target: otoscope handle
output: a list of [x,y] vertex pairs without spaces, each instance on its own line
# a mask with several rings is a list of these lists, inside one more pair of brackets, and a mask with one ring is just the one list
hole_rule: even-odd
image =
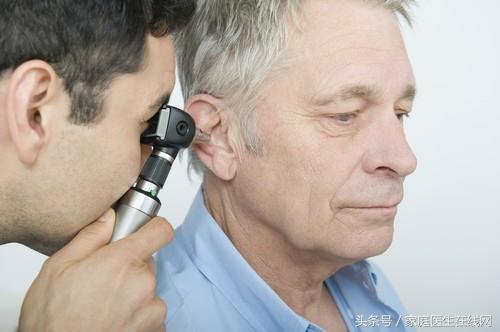
[[119,240],[135,232],[146,223],[156,216],[161,206],[160,202],[156,197],[152,197],[145,193],[135,188],[131,188],[120,201],[120,203],[116,211],[116,219],[111,242]]

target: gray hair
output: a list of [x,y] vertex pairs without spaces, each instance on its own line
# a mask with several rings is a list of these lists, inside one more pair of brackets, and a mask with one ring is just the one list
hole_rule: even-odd
[[[290,30],[289,23],[295,21],[296,16],[305,0],[198,0],[196,12],[187,27],[178,33],[175,38],[179,71],[179,78],[185,100],[198,93],[205,93],[224,99],[224,105],[235,111],[235,123],[238,127],[240,135],[248,151],[256,155],[262,155],[262,145],[258,136],[253,114],[258,98],[258,91],[272,70],[279,62],[287,41],[287,34]],[[410,6],[415,0],[360,0],[366,3],[384,7],[401,16],[411,25]],[[190,149],[190,164],[193,169],[203,172],[207,170]]]

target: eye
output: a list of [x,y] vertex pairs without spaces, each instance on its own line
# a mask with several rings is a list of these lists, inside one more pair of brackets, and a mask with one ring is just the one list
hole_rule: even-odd
[[143,118],[140,123],[140,128],[141,136],[147,130],[150,125],[150,123],[153,118],[157,113],[153,114],[146,114]]
[[150,124],[146,121],[143,121],[140,126],[140,129],[141,135],[144,134],[144,133],[148,127],[149,125]]
[[342,126],[347,126],[352,124],[356,118],[357,118],[358,114],[357,112],[352,112],[350,113],[345,113],[335,114],[331,116],[330,117],[338,124]]
[[149,128],[151,119],[153,117],[148,117],[146,120],[146,118],[140,122],[140,131],[141,135]]
[[410,117],[410,112],[405,110],[399,109],[398,108],[395,112],[396,116],[401,123],[403,123],[405,119]]

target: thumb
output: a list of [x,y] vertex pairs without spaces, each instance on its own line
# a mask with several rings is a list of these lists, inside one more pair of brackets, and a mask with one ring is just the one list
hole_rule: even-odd
[[115,213],[113,209],[109,209],[96,221],[95,221],[84,228],[65,246],[55,254],[52,257],[57,256],[57,259],[72,260],[79,260],[84,258],[109,243],[113,231],[115,220]]

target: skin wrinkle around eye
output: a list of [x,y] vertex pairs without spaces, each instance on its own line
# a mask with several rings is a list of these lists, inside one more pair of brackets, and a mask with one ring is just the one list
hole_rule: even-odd
[[160,108],[164,103],[168,103],[171,94],[168,92],[163,92],[155,101],[148,106],[147,111],[143,119],[145,119],[142,121],[146,122],[158,112]]
[[161,106],[169,101],[171,94],[170,92],[163,92],[159,97],[154,100],[147,108],[146,112],[143,115],[139,124],[140,128],[140,131],[141,135],[142,135],[149,125],[149,121],[157,114]]
[[[319,120],[322,126],[327,132],[328,136],[336,137],[354,134],[356,130],[359,130],[360,121],[365,121],[364,113],[373,111],[370,108],[377,106],[377,100],[371,99],[374,94],[378,94],[373,86],[361,85],[363,86],[356,85],[352,86],[348,86],[339,93],[335,94],[333,98],[328,101],[318,103],[323,105],[315,107],[314,112],[319,114]],[[408,117],[411,112],[412,104],[412,100],[415,98],[416,88],[409,83],[401,96],[394,104],[394,114],[403,125],[404,117]],[[348,109],[355,109],[355,111],[343,112],[337,112],[335,108]],[[352,121],[341,121],[343,117],[348,117]],[[340,132],[333,135],[330,131],[338,131]],[[336,122],[332,124],[329,120],[331,119]],[[350,127],[354,131],[347,131]],[[339,128],[329,128],[335,126]],[[346,103],[349,105],[341,105]]]
[[333,115],[322,115],[317,118],[320,128],[323,132],[326,137],[333,138],[343,138],[341,137],[347,138],[354,137],[359,130],[358,124],[342,124],[338,123],[336,124],[332,122],[339,120]]

